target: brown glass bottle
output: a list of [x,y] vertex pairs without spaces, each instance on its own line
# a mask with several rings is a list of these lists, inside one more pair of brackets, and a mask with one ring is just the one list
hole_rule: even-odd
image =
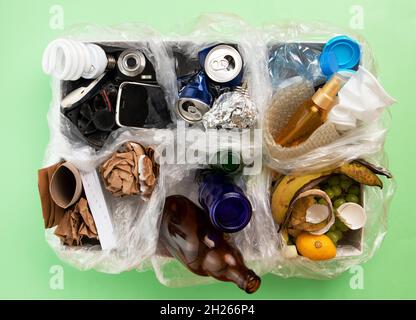
[[275,138],[275,142],[284,147],[290,147],[295,146],[306,140],[314,131],[326,121],[329,112],[336,103],[336,95],[346,80],[336,73],[328,82],[313,95],[311,99],[303,103],[292,116],[286,126],[279,132]]
[[234,282],[239,287],[249,293],[253,293],[259,288],[261,281],[259,277],[251,270],[246,267],[244,263],[243,258],[239,250],[231,246],[224,238],[223,233],[215,229],[211,224],[205,212],[191,201],[183,196],[167,196],[161,223],[159,239],[159,250],[162,252],[167,252],[181,262],[191,271],[201,276],[211,276],[221,281],[227,281]]

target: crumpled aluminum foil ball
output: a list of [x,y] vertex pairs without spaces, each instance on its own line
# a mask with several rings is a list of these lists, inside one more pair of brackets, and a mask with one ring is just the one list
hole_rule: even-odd
[[206,129],[212,128],[223,129],[244,129],[253,127],[255,125],[258,112],[254,103],[247,94],[245,90],[237,90],[236,91],[226,92],[219,96],[215,101],[210,111],[204,114],[202,121]]

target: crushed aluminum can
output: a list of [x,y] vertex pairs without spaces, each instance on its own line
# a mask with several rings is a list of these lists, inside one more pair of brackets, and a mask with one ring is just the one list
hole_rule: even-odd
[[181,90],[179,93],[179,97],[176,110],[178,115],[184,120],[189,123],[197,123],[201,121],[204,114],[210,110],[213,101],[213,97],[209,91],[208,86],[206,80],[205,74],[201,71],[185,86]]

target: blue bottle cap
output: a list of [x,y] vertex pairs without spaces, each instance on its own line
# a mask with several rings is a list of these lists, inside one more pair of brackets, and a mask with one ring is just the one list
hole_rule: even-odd
[[335,73],[339,70],[339,67],[337,59],[334,53],[332,52],[322,52],[321,56],[320,57],[320,66],[323,74],[327,76],[330,76]]
[[330,76],[337,71],[341,69],[353,69],[357,67],[360,61],[361,56],[360,47],[359,43],[353,39],[347,36],[336,36],[328,41],[325,45],[323,49],[322,53],[320,57],[320,64],[322,71],[326,76]]

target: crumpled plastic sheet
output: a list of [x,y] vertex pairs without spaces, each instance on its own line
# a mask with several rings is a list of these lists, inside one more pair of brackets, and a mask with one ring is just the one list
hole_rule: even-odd
[[320,69],[319,58],[322,48],[313,48],[310,44],[288,43],[284,43],[272,49],[269,60],[269,71],[273,88],[277,88],[282,82],[296,76],[300,76],[314,83],[315,87],[325,82],[326,78]]

